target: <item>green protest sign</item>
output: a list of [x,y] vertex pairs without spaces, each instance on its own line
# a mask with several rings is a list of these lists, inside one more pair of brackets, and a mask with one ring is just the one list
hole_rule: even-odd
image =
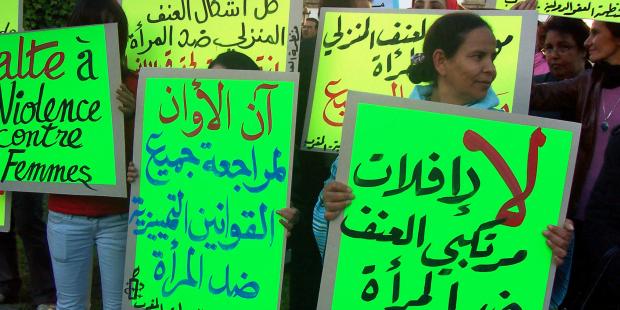
[[140,74],[134,160],[140,172],[139,180],[132,184],[123,309],[155,308],[180,309],[278,309],[283,271],[285,232],[275,211],[289,206],[297,87],[297,75],[290,73],[275,73],[244,71],[159,69],[144,68]]
[[194,0],[169,1],[165,0],[123,0],[122,5],[128,17],[129,27],[129,42],[127,48],[127,56],[129,68],[136,70],[143,67],[190,68],[207,68],[210,62],[218,55],[229,50],[235,50],[249,56],[265,71],[296,72],[298,58],[302,7],[300,1],[287,0],[231,1],[214,0],[210,1]]
[[[616,0],[537,0],[537,11],[541,14],[586,19],[614,22],[620,22],[620,3]],[[508,10],[518,2],[517,0],[487,0],[486,7]]]
[[0,34],[11,33],[17,32],[21,30],[23,17],[22,10],[22,0],[4,0],[3,3],[3,9],[0,13]]
[[116,25],[90,26],[0,35],[0,167],[1,171],[0,188],[7,190],[69,194],[126,197],[123,116],[118,109],[114,93],[121,83],[117,31]]
[[7,232],[10,230],[11,216],[11,196],[9,192],[0,191],[0,232]]
[[413,305],[418,309],[547,309],[554,273],[551,263],[552,254],[542,233],[549,224],[558,224],[564,220],[576,156],[580,125],[526,116],[470,109],[452,105],[408,100],[353,92],[349,94],[337,180],[351,185],[355,198],[339,219],[331,221],[319,303],[319,309],[403,309]]
[[[412,61],[412,56],[421,52],[427,31],[438,18],[450,11],[432,10],[369,10],[329,9],[321,14],[322,21],[316,48],[313,74],[304,129],[304,148],[316,151],[337,152],[339,148],[343,120],[347,102],[346,98],[348,90],[354,90],[408,98],[414,86],[408,79],[407,70]],[[527,114],[528,110],[532,73],[536,23],[536,14],[532,12],[518,11],[470,11],[480,15],[491,25],[498,44],[498,55],[494,62],[497,69],[497,76],[492,85],[500,103],[498,107],[504,110]]]

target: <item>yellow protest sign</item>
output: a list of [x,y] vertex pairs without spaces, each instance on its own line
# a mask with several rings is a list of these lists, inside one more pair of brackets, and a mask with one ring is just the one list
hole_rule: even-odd
[[[22,11],[22,0],[7,0],[4,4],[4,9],[0,13],[0,34],[11,33],[16,32],[21,29]],[[10,202],[11,204],[10,194],[0,190],[0,232],[7,232],[10,228]]]
[[183,0],[179,1],[157,0],[124,0],[122,4],[128,18],[129,28],[129,40],[127,48],[128,67],[134,71],[142,67],[192,68],[207,68],[211,61],[218,55],[229,50],[234,50],[248,55],[265,71],[296,72],[299,47],[301,16],[302,10],[299,1],[286,0],[242,1],[221,1]]
[[3,9],[0,13],[0,34],[17,32],[21,30],[22,12],[22,0],[4,0],[3,3]]
[[[422,52],[426,32],[437,19],[448,12],[439,10],[363,10],[329,9],[322,13],[322,26],[317,44],[312,82],[304,132],[305,149],[330,152],[338,152],[342,126],[346,104],[346,96],[349,89],[384,95],[389,95],[408,98],[414,86],[408,79],[407,72],[413,55]],[[491,86],[500,100],[500,108],[506,111],[521,113],[527,113],[532,72],[536,16],[535,12],[515,11],[471,11],[482,16],[491,26],[497,41],[498,55],[494,62],[497,69],[497,77]]]
[[[586,0],[538,0],[537,11],[542,14],[575,18],[590,19],[613,22],[620,22],[620,3],[616,0],[598,0],[594,1]],[[487,0],[487,7],[507,10],[516,4],[518,0],[492,0],[490,4]]]
[[11,197],[9,192],[0,191],[0,232],[7,232],[10,230],[11,216]]

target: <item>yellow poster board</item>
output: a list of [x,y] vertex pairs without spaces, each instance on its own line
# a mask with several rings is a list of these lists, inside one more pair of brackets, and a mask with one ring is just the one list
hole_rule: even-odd
[[[22,30],[22,0],[5,0],[3,9],[0,13],[0,34],[12,33]],[[0,232],[6,232],[10,230],[10,203],[11,205],[10,193],[0,190]]]
[[[414,87],[406,75],[414,54],[421,53],[426,33],[433,23],[441,16],[450,12],[439,10],[371,10],[328,9],[323,13],[319,38],[315,52],[313,79],[311,86],[304,130],[304,149],[326,152],[338,152],[340,145],[340,139],[346,104],[347,91],[352,90],[408,98]],[[534,37],[537,18],[535,12],[517,11],[470,11],[482,16],[491,26],[498,43],[498,55],[494,62],[497,69],[497,77],[491,87],[500,99],[499,107],[505,111],[526,114],[528,110],[534,52]]]
[[17,32],[22,30],[22,24],[23,16],[22,14],[23,0],[3,0],[3,8],[0,12],[0,34],[11,33]]
[[[616,0],[592,0],[588,1],[578,0],[538,0],[537,11],[542,14],[575,18],[588,19],[613,22],[620,22],[620,3]],[[487,7],[508,10],[518,2],[517,0],[493,0],[487,3]]]
[[216,56],[229,50],[234,50],[245,54],[252,58],[263,71],[295,72],[297,67],[302,16],[301,1],[289,0],[216,1],[188,0],[175,1],[165,0],[122,0],[122,6],[127,15],[129,28],[129,41],[127,47],[128,66],[132,71],[143,67],[178,68],[206,68]]
[[7,232],[10,230],[11,216],[11,196],[9,192],[5,192],[0,190],[0,232]]

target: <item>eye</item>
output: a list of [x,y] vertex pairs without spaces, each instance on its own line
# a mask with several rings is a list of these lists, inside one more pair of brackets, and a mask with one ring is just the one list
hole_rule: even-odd
[[484,54],[480,53],[475,53],[477,54],[473,54],[471,57],[478,61],[479,61],[483,60],[484,56]]

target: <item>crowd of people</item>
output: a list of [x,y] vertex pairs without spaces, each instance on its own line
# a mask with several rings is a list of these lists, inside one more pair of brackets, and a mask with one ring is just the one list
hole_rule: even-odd
[[[543,232],[558,269],[551,298],[550,309],[620,309],[620,239],[620,143],[620,24],[595,20],[590,27],[581,19],[550,17],[538,27],[535,64],[530,102],[530,114],[580,123],[582,128],[567,220],[558,226],[551,225]],[[32,281],[29,289],[37,309],[88,309],[90,304],[93,255],[96,248],[101,275],[103,309],[121,309],[129,199],[51,194],[48,198],[47,226],[43,221],[43,195],[34,193],[13,193],[13,229],[8,233],[0,233],[0,304],[17,302],[21,283],[18,271],[16,235],[22,239]],[[335,181],[339,158],[332,154],[303,151],[301,137],[309,95],[319,20],[308,17],[303,21],[299,68],[300,77],[291,201],[291,208],[279,211],[281,223],[288,231],[291,252],[289,301],[291,309],[316,309],[329,224],[356,198],[349,185]],[[421,53],[412,58],[408,76],[415,87],[409,98],[463,106],[473,109],[497,110],[499,101],[491,86],[497,75],[494,63],[497,42],[492,27],[477,15],[467,12],[454,0],[412,0],[412,9],[444,9],[461,11],[443,15],[428,30]],[[120,55],[125,55],[128,33],[127,17],[116,0],[78,0],[67,26],[118,23]],[[128,70],[125,62],[121,61],[123,85],[116,91],[119,107],[125,116],[126,158],[131,158],[138,73]],[[253,60],[241,53],[230,51],[220,55],[209,65],[211,69],[260,70]],[[371,0],[322,0],[321,7],[371,8]],[[132,163],[128,163],[127,181],[131,183],[140,176]],[[536,0],[516,3],[513,9],[535,9]]]

